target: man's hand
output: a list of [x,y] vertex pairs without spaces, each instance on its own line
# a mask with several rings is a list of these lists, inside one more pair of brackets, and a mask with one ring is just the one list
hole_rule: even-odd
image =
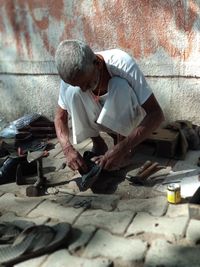
[[146,101],[142,106],[146,113],[146,115],[142,122],[125,138],[117,144],[111,149],[106,152],[105,155],[93,158],[96,164],[102,165],[103,169],[110,170],[114,170],[118,169],[123,166],[123,162],[128,160],[128,155],[135,147],[146,139],[160,124],[164,120],[164,116],[162,111],[153,93]]
[[97,164],[101,166],[102,166],[102,168],[109,171],[114,170],[118,170],[122,166],[124,158],[125,158],[126,154],[116,145],[111,149],[106,152],[105,155],[97,156],[98,157],[93,157],[92,160],[93,161]]
[[66,157],[66,161],[68,166],[73,170],[77,170],[81,173],[85,173],[89,170],[87,170],[87,166],[85,162],[79,152],[75,150],[73,146],[71,145],[68,146],[68,147],[64,149],[64,153]]

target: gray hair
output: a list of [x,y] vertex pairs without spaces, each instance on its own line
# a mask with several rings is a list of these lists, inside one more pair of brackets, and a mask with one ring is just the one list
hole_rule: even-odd
[[59,45],[56,51],[55,58],[56,66],[59,74],[62,80],[66,82],[72,81],[75,77],[76,79],[78,74],[83,74],[92,68],[94,63],[96,59],[96,57],[94,53],[88,45],[81,41],[77,40],[63,40]]

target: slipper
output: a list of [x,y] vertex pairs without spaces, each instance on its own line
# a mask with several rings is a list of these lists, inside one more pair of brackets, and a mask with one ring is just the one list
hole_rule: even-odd
[[88,173],[82,175],[81,179],[81,183],[80,186],[82,191],[88,190],[87,189],[92,187],[92,185],[96,182],[100,175],[102,170],[102,167],[96,164],[90,159],[97,155],[91,151],[85,151],[83,155],[83,158],[86,163],[89,170]]
[[21,229],[17,226],[11,223],[7,222],[2,222],[4,223],[0,223],[0,244],[9,244],[13,242],[20,233],[21,233],[22,229]]
[[92,185],[96,182],[100,175],[102,170],[102,167],[98,165],[95,164],[88,173],[83,175],[81,179],[82,179],[81,184],[81,188],[83,191],[87,190],[87,189],[92,187]]
[[60,246],[65,244],[69,236],[71,228],[71,225],[67,223],[59,223],[53,226],[42,225],[38,225],[32,226],[27,228],[19,234],[12,245],[9,245],[0,247],[0,264],[7,265],[12,265],[22,261],[54,251],[60,247]]

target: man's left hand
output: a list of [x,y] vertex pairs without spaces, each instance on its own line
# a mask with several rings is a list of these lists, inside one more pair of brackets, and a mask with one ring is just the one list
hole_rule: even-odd
[[123,160],[125,156],[124,152],[123,154],[119,149],[116,149],[116,147],[111,148],[113,149],[108,150],[105,154],[106,155],[102,155],[95,157],[93,157],[92,160],[93,161],[97,164],[101,166],[102,166],[102,168],[109,171],[113,170],[117,170],[120,169]]

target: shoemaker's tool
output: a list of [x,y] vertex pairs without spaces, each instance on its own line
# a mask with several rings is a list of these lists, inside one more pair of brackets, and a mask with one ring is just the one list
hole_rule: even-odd
[[138,172],[135,176],[130,175],[127,175],[128,180],[131,182],[138,184],[143,185],[146,180],[147,180],[149,176],[160,170],[164,168],[166,168],[166,166],[162,166],[157,162],[146,161],[139,169]]
[[43,192],[46,182],[46,177],[44,177],[43,172],[43,165],[42,158],[48,156],[48,152],[46,151],[35,151],[33,152],[28,152],[27,159],[28,162],[30,163],[34,161],[38,162],[37,163],[37,173],[38,177],[36,181],[33,185],[26,188],[26,195],[30,197],[39,196],[42,190]]

